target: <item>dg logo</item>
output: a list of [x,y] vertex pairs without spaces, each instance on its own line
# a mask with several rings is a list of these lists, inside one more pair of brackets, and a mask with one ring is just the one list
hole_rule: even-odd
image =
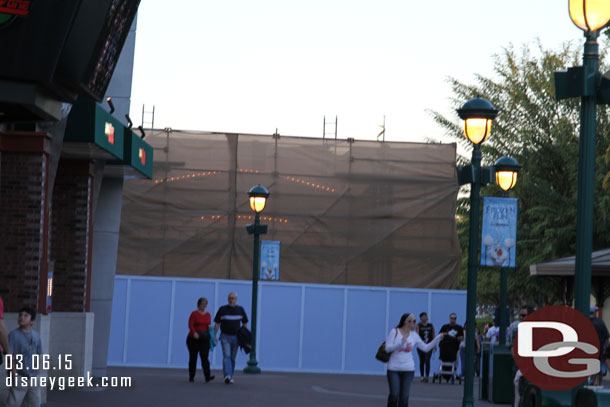
[[518,368],[528,381],[542,389],[556,391],[568,390],[579,385],[591,375],[599,373],[600,369],[599,350],[599,341],[595,328],[588,318],[581,313],[569,307],[563,306],[547,306],[531,314],[523,321],[519,323],[513,349],[513,355]]

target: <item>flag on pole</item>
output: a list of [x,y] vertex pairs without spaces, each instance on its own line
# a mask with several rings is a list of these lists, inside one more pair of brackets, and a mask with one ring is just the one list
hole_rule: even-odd
[[516,246],[517,224],[517,198],[484,197],[483,212],[481,250],[481,265],[485,266],[516,267]]

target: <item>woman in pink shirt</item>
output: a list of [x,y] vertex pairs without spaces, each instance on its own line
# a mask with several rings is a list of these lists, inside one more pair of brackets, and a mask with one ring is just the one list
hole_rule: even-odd
[[414,315],[406,312],[401,318],[399,324],[389,332],[385,342],[385,347],[386,351],[391,353],[387,368],[387,375],[390,393],[388,399],[387,407],[408,407],[408,402],[411,383],[413,379],[415,370],[415,366],[412,353],[417,347],[424,352],[432,350],[438,343],[444,335],[443,333],[439,334],[429,343],[425,344],[416,331],[416,319]]
[[210,336],[209,329],[211,322],[211,316],[206,310],[209,301],[203,297],[197,301],[197,309],[191,313],[188,323],[189,331],[186,342],[189,353],[189,381],[193,382],[195,377],[198,353],[201,361],[206,383],[214,379],[216,377],[211,375],[208,357],[210,346]]

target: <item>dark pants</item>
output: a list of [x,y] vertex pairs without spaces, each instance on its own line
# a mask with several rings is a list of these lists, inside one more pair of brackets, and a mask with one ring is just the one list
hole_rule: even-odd
[[414,376],[414,371],[394,371],[388,370],[387,375],[390,391],[387,407],[408,407],[408,402],[411,384]]
[[[428,377],[430,374],[430,364],[431,356],[433,351],[424,352],[419,349],[417,349],[417,350],[419,357],[420,371],[420,375],[421,377]],[[425,369],[425,376],[424,375],[424,367]]]
[[189,353],[189,378],[192,379],[195,377],[197,364],[197,359],[198,353],[200,357],[204,375],[207,380],[211,377],[208,357],[210,346],[209,339],[200,337],[199,341],[189,335],[186,342]]
[[476,353],[475,356],[475,372],[476,376],[480,376],[481,355],[481,354],[482,353]]

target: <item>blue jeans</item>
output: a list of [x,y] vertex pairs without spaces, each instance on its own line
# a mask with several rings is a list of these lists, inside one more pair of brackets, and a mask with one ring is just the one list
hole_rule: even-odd
[[466,350],[465,346],[459,348],[460,362],[460,372],[461,370],[460,376],[465,376],[465,365],[467,360],[466,355]]
[[235,366],[235,361],[238,348],[238,342],[237,335],[228,335],[222,332],[219,338],[221,343],[223,355],[223,372],[225,377],[232,377],[234,372]]
[[414,371],[394,371],[388,370],[387,375],[390,392],[388,399],[388,407],[408,407],[408,402],[411,384],[414,376]]

